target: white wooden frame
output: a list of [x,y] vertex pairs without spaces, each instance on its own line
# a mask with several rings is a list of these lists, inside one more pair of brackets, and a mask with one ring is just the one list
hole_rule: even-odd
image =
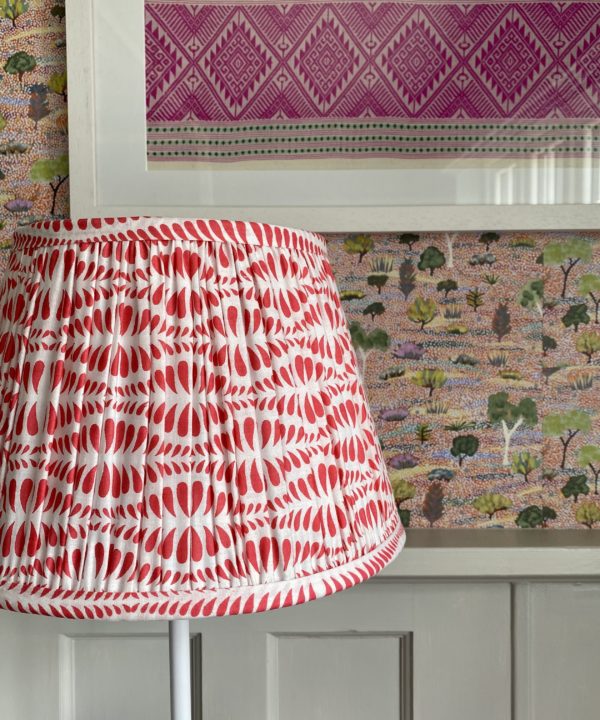
[[[516,162],[498,169],[498,161],[467,168],[457,161],[441,170],[431,160],[415,169],[413,161],[398,164],[380,163],[368,168],[342,162],[329,170],[303,164],[270,166],[267,162],[240,167],[207,165],[201,170],[148,170],[145,148],[145,116],[143,0],[68,0],[66,17],[68,56],[71,182],[71,210],[74,217],[149,215],[189,217],[206,216],[256,220],[322,231],[450,230],[501,229],[598,229],[600,225],[600,158],[590,158],[580,162],[587,163],[584,184],[576,161],[557,169],[557,163],[540,161],[537,171]],[[431,191],[443,198],[464,194],[465,203],[474,192],[493,198],[493,204],[427,203]],[[556,186],[564,188],[565,201],[555,205],[555,183],[545,182],[552,172],[562,173]],[[307,195],[296,204],[286,203],[286,198],[295,200],[294,188]],[[409,196],[411,204],[397,204],[399,196]],[[579,178],[575,197],[571,189],[573,178]],[[108,134],[110,142],[100,142]]]
[[[160,194],[160,182],[140,204],[103,202],[98,184],[99,151],[97,146],[96,77],[95,49],[99,32],[94,20],[94,10],[101,6],[106,13],[121,3],[117,17],[120,24],[132,11],[141,20],[142,0],[66,0],[67,8],[71,185],[72,217],[122,216],[139,214],[190,217],[206,216],[251,219],[324,231],[440,230],[501,229],[600,229],[600,204],[396,206],[308,206],[300,207],[192,205],[165,204]],[[453,530],[409,530],[407,544],[400,557],[385,571],[383,576],[424,578],[511,577],[600,577],[600,534],[593,531]],[[144,36],[140,30],[136,37],[127,39],[139,59]],[[138,126],[145,128],[144,107],[137,106],[127,111],[137,116]],[[128,103],[127,90],[114,78],[108,79],[115,82],[123,103]],[[114,177],[125,171],[116,154]],[[136,173],[127,176],[129,182],[136,183]],[[167,175],[157,170],[154,178]],[[139,166],[145,166],[145,155]],[[598,179],[600,194],[600,169]]]

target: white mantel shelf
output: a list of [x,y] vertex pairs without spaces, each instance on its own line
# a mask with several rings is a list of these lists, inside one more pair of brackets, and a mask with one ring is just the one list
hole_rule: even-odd
[[382,579],[459,579],[463,578],[500,579],[522,578],[527,579],[600,579],[600,532],[596,530],[489,530],[452,529],[444,530],[408,529],[405,547],[395,561],[385,568],[378,577]]

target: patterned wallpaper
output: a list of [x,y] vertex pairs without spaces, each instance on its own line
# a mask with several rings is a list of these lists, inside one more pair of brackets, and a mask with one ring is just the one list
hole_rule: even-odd
[[[489,229],[480,233],[412,233],[328,235],[329,253],[342,297],[403,521],[413,527],[519,527],[592,528],[600,525],[600,414],[596,398],[600,379],[600,233],[499,233]],[[64,3],[47,0],[0,0],[0,173],[1,271],[15,225],[48,216],[68,215],[67,92],[65,69]]]
[[59,0],[0,0],[0,243],[4,246],[9,243],[16,225],[43,218],[51,214],[62,217],[68,214],[67,99],[64,3]]

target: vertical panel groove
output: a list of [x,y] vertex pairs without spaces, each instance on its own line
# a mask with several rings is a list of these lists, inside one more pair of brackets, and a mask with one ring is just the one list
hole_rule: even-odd
[[190,638],[190,674],[192,707],[192,720],[202,720],[203,716],[202,701],[202,634],[196,634]]

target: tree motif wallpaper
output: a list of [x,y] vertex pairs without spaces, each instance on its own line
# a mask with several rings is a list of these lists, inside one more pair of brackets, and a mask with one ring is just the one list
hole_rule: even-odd
[[[600,233],[501,233],[483,228],[481,233],[409,233],[327,235],[329,255],[335,273],[403,521],[411,527],[514,527],[600,528],[600,402]],[[0,276],[4,269],[14,227],[48,216],[68,216],[67,85],[65,66],[64,4],[58,0],[0,0]]]
[[16,225],[53,215],[63,217],[68,214],[68,147],[67,94],[64,8],[64,0],[0,0],[0,247],[9,243]]
[[491,230],[480,233],[402,233],[329,237],[328,250],[348,320],[371,407],[392,480],[401,518],[410,527],[600,527],[600,403],[600,233],[499,233]]

